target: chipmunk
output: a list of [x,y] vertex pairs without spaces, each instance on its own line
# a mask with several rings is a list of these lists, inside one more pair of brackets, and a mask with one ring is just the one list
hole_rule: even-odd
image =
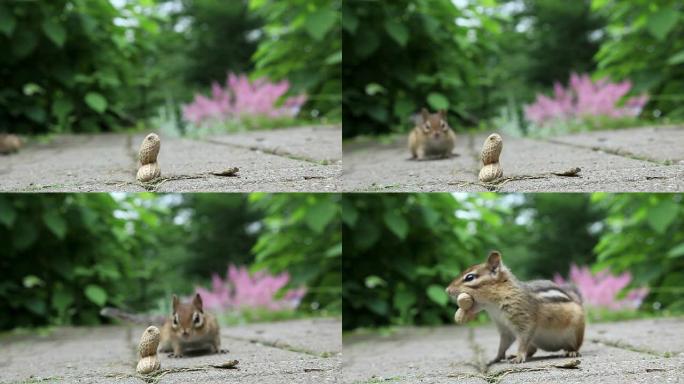
[[413,159],[423,160],[427,157],[432,157],[445,158],[451,156],[455,143],[456,137],[446,120],[447,114],[445,110],[441,110],[434,114],[430,114],[427,109],[423,108],[421,112],[422,122],[418,122],[409,135],[408,145]]
[[522,283],[503,265],[501,253],[493,250],[484,263],[475,265],[467,269],[448,286],[446,290],[449,295],[455,298],[461,293],[466,293],[472,296],[475,303],[469,311],[478,312],[484,309],[495,323],[500,334],[500,341],[497,356],[487,364],[493,364],[504,359],[506,351],[517,338],[518,344],[518,353],[510,362],[521,363],[533,356],[537,349],[548,351],[565,350],[568,357],[577,357],[583,341],[585,322],[585,317],[580,293],[575,287],[560,285],[548,280],[536,280]]
[[220,329],[215,316],[203,310],[203,303],[200,295],[196,294],[191,303],[181,303],[177,296],[173,295],[172,303],[173,309],[172,315],[161,321],[158,317],[150,318],[138,315],[129,314],[114,308],[105,308],[101,311],[101,315],[138,323],[162,323],[159,348],[159,352],[172,352],[168,357],[182,357],[185,352],[206,351],[213,353],[226,353],[220,347]]

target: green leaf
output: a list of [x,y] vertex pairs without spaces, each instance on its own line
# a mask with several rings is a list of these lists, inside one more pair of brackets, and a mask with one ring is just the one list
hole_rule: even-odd
[[386,92],[385,88],[381,85],[376,83],[370,83],[366,85],[365,90],[366,94],[370,96],[373,96],[380,93],[384,93]]
[[53,210],[43,213],[43,221],[53,234],[60,239],[64,239],[67,230],[66,221],[62,218],[58,212]]
[[38,315],[42,316],[46,314],[47,307],[45,303],[37,298],[33,298],[28,300],[24,302],[24,307],[35,314]]
[[654,231],[660,234],[664,233],[672,222],[678,215],[679,205],[671,200],[663,200],[648,211],[647,221]]
[[684,256],[684,243],[682,243],[672,248],[668,253],[668,257],[670,258],[674,258]]
[[668,64],[673,65],[679,64],[684,62],[684,50],[683,50],[670,57],[667,62]]
[[45,122],[46,118],[46,113],[41,107],[37,105],[35,105],[28,107],[24,112],[24,114],[30,119],[37,123],[41,123]]
[[30,30],[20,30],[22,31],[12,38],[12,51],[14,55],[18,59],[22,59],[31,54],[37,45],[38,43],[38,38],[35,33]]
[[394,105],[394,115],[400,119],[405,120],[409,116],[415,111],[415,104],[411,100],[407,99],[399,99]]
[[307,17],[305,22],[304,27],[311,37],[318,41],[321,41],[338,20],[338,13],[333,10],[326,8],[322,8],[314,12]]
[[366,304],[369,309],[373,312],[381,316],[385,316],[388,314],[389,310],[389,306],[386,302],[379,300],[381,299],[373,298],[375,299],[370,299]]
[[56,309],[60,313],[64,312],[74,301],[73,296],[67,292],[63,290],[58,290],[53,293],[52,298],[52,307]]
[[54,101],[52,108],[52,114],[60,120],[65,119],[73,110],[73,104],[67,98],[61,97]]
[[343,55],[341,50],[339,50],[334,53],[330,55],[325,59],[324,63],[328,65],[333,65],[341,63],[343,58]]
[[648,17],[647,28],[652,35],[657,39],[663,41],[677,23],[679,17],[679,13],[676,8],[669,7],[661,9],[657,12],[652,14]]
[[399,239],[404,240],[408,233],[409,226],[405,219],[395,211],[387,211],[384,216],[384,221],[387,226]]
[[0,221],[5,227],[10,228],[14,224],[16,217],[16,212],[11,204],[8,200],[4,198],[0,198]]
[[430,285],[426,291],[428,297],[434,302],[441,306],[445,306],[449,302],[449,298],[445,291],[445,288],[437,285]]
[[89,107],[95,111],[99,113],[103,113],[107,108],[107,100],[101,94],[94,92],[90,92],[86,94],[86,95],[84,100]]
[[337,212],[337,205],[329,201],[323,200],[318,202],[307,210],[305,221],[308,226],[315,232],[320,234],[335,216]]
[[97,285],[91,284],[85,287],[84,294],[90,301],[99,306],[103,306],[107,300],[107,294],[105,290]]
[[4,33],[7,37],[11,37],[13,33],[16,26],[16,21],[12,13],[11,9],[7,9],[4,5],[0,4],[0,32]]
[[386,286],[387,284],[385,280],[380,277],[373,275],[371,275],[366,277],[364,282],[366,287],[370,289],[372,289],[379,286]]
[[36,286],[40,286],[44,285],[44,281],[38,277],[34,275],[28,275],[23,278],[23,286],[26,288],[32,288]]
[[43,31],[48,38],[56,45],[61,48],[64,44],[66,39],[66,31],[62,25],[54,20],[51,19],[43,21],[42,26]]
[[405,47],[408,41],[409,37],[409,32],[407,28],[402,24],[393,20],[388,20],[385,24],[385,29],[392,39],[396,41],[401,47]]
[[394,305],[401,313],[405,312],[413,306],[416,302],[416,297],[414,293],[410,291],[404,289],[402,290],[397,290],[394,295]]
[[449,107],[449,102],[447,98],[443,94],[435,92],[433,92],[428,95],[427,99],[429,106],[435,110],[448,109]]
[[351,33],[355,33],[357,28],[359,24],[359,21],[355,14],[351,11],[350,11],[345,7],[342,14],[342,25],[344,29]]

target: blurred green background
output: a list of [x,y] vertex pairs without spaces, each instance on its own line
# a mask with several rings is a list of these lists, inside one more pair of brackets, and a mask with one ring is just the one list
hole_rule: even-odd
[[308,100],[297,120],[285,124],[340,121],[341,79],[340,0],[229,0],[62,0],[40,1],[9,0],[0,2],[0,45],[4,48],[0,60],[0,131],[24,134],[113,131],[130,128],[169,128],[183,132],[184,127],[180,117],[180,105],[189,102],[196,92],[206,94],[212,81],[224,83],[228,71],[248,74],[252,79],[289,80],[291,94],[307,93]]
[[684,93],[684,20],[681,1],[671,0],[406,0],[380,1],[346,0],[342,6],[343,44],[344,55],[343,76],[344,137],[405,132],[413,126],[409,118],[423,107],[448,109],[452,127],[458,131],[474,128],[495,129],[518,135],[528,135],[530,127],[523,117],[523,105],[532,102],[537,92],[551,93],[553,82],[567,84],[571,72],[591,74],[594,79],[607,78],[614,81],[630,80],[633,85],[630,96],[647,92],[651,98],[636,121],[603,119],[583,121],[580,127],[562,127],[566,129],[613,128],[657,122],[662,123],[682,121]]
[[[379,327],[395,325],[428,325],[452,323],[456,305],[450,302],[444,288],[467,267],[483,262],[491,249],[501,250],[505,264],[521,280],[540,278],[552,279],[556,272],[566,278],[571,264],[590,267],[593,272],[606,271],[612,274],[630,272],[632,277],[627,288],[647,287],[649,292],[637,311],[624,309],[617,311],[590,309],[589,315],[592,320],[684,313],[684,203],[680,194],[495,194],[436,193],[432,194],[345,194],[342,199],[343,257],[343,328],[347,330],[363,327]],[[615,301],[625,298],[625,290],[610,299]],[[599,282],[607,277],[597,274]]]
[[48,325],[95,324],[105,321],[98,314],[103,306],[112,306],[135,312],[169,313],[171,294],[190,295],[196,286],[211,288],[211,273],[225,277],[228,264],[245,265],[253,272],[264,271],[272,274],[288,272],[291,277],[286,288],[307,287],[307,292],[297,310],[275,313],[246,311],[230,321],[246,321],[316,315],[339,315],[341,308],[341,245],[339,195],[326,194],[0,194],[0,269],[3,277],[0,283],[0,312],[11,315],[0,317],[0,330]]

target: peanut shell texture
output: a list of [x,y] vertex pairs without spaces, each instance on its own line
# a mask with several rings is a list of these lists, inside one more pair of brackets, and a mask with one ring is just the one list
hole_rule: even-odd
[[501,152],[502,151],[503,143],[501,136],[499,134],[493,133],[488,136],[483,145],[481,153],[481,157],[484,165],[498,163]]
[[161,176],[161,171],[158,163],[154,162],[155,163],[145,164],[140,167],[136,175],[137,180],[143,182],[147,182],[155,179]]
[[483,166],[480,171],[478,177],[480,181],[485,182],[490,182],[502,177],[503,175],[503,171],[501,165],[498,163],[494,163],[492,164],[488,164]]
[[160,149],[160,139],[158,135],[154,133],[150,133],[144,138],[139,150],[139,159],[141,164],[143,165],[157,162],[157,157],[159,153]]

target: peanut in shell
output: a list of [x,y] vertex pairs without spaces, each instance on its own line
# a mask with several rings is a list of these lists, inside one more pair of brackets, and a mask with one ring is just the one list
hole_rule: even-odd
[[138,348],[139,353],[141,357],[145,357],[149,356],[156,355],[158,346],[160,342],[160,330],[155,326],[149,326],[143,333],[140,340]]
[[140,147],[139,152],[139,160],[142,165],[149,164],[157,162],[157,157],[159,153],[160,149],[160,139],[158,135],[154,133],[149,133],[144,139]]
[[489,135],[485,141],[482,148],[481,157],[484,165],[498,163],[500,155],[502,150],[503,142],[501,136],[498,134],[494,133]]
[[153,163],[147,164],[142,165],[138,170],[136,177],[138,181],[143,182],[147,182],[155,179],[161,176],[160,165],[156,162]]
[[161,365],[157,355],[153,355],[151,356],[147,356],[140,359],[136,367],[136,371],[140,374],[147,374],[151,373],[160,369]]
[[484,165],[481,169],[479,173],[479,180],[482,182],[490,182],[502,177],[503,175],[503,171],[501,166],[498,162],[496,163]]

